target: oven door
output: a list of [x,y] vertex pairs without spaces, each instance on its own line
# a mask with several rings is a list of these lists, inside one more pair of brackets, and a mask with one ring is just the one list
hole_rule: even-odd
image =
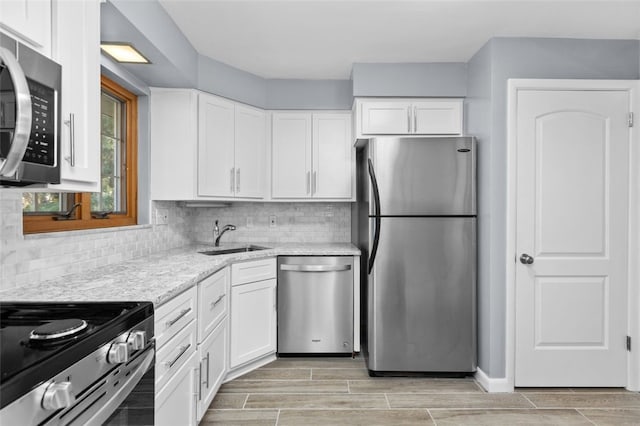
[[152,362],[145,373],[131,390],[124,400],[117,405],[117,401],[113,401],[108,409],[105,406],[105,411],[114,410],[108,418],[103,424],[107,426],[140,425],[154,425],[155,380],[154,367],[155,362]]

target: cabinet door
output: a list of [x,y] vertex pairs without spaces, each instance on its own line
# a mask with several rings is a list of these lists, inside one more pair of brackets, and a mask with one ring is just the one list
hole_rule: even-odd
[[272,198],[307,198],[311,196],[311,161],[312,157],[311,138],[311,113],[273,113],[272,130]]
[[313,159],[312,188],[313,198],[351,198],[352,184],[352,148],[350,132],[351,126],[351,115],[342,113],[315,113],[313,117]]
[[266,130],[265,113],[260,110],[239,105],[236,105],[235,114],[235,193],[236,197],[259,198],[264,198],[266,159],[265,154]]
[[389,135],[398,134],[406,134],[411,133],[412,123],[412,114],[410,101],[374,101],[368,102],[366,101],[361,103],[361,133],[374,135],[379,134],[385,134]]
[[152,200],[189,200],[194,198],[196,194],[197,170],[197,125],[198,95],[194,90],[152,88],[150,98],[150,156],[150,183]]
[[233,196],[235,192],[234,141],[234,103],[212,95],[199,93],[199,118],[198,157],[198,196],[213,196],[226,197]]
[[232,368],[259,358],[264,355],[275,352],[276,348],[276,279],[271,279],[232,287],[230,368]]
[[413,101],[413,133],[418,134],[450,134],[457,135],[462,134],[462,100],[445,100],[431,99],[433,100],[417,101]]
[[[26,42],[33,48],[46,56],[50,56],[51,52],[51,2],[47,0],[0,0],[0,27],[15,36],[19,37],[21,41]],[[99,22],[97,28],[99,32]]]
[[199,347],[200,363],[200,373],[199,375],[200,383],[198,391],[198,421],[202,418],[215,396],[219,388],[226,373],[227,359],[227,320],[225,319],[205,340]]
[[157,426],[169,426],[182,425],[186,426],[197,425],[197,414],[196,395],[199,373],[197,366],[198,359],[195,350],[184,365],[174,374],[169,382],[161,389],[156,393],[155,404],[155,419],[154,424]]
[[62,65],[61,131],[61,184],[52,186],[53,189],[93,192],[100,190],[100,147],[101,143],[100,126],[100,5],[98,0],[76,1],[57,0],[53,2],[54,33],[53,52],[54,59]]
[[227,313],[228,296],[230,280],[229,279],[229,268],[225,267],[224,269],[201,281],[198,285],[198,342],[202,342],[214,329]]

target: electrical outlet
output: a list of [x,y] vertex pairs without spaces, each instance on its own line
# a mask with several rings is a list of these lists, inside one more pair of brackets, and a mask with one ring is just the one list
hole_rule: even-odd
[[246,220],[246,227],[249,228],[253,227],[253,218],[251,217],[247,217]]
[[276,217],[275,215],[271,215],[270,217],[269,215],[269,226],[271,227],[275,227],[277,226],[277,222]]
[[167,225],[168,223],[168,210],[166,209],[156,209],[156,224],[159,225]]

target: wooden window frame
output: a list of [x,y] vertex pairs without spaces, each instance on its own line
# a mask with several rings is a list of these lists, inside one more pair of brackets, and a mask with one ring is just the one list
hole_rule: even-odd
[[124,102],[125,106],[124,122],[126,123],[125,135],[126,139],[126,198],[127,212],[123,214],[114,213],[105,219],[94,219],[91,214],[91,193],[75,193],[74,198],[74,203],[81,203],[74,220],[53,220],[54,215],[23,215],[23,234],[29,234],[115,227],[137,225],[137,210],[138,144],[137,138],[138,132],[138,119],[137,96],[105,76],[101,76],[101,91],[105,91]]

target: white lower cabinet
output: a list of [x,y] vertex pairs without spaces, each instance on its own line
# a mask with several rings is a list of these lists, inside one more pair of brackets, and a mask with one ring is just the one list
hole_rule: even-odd
[[275,356],[276,346],[276,258],[269,258],[234,264],[215,273],[199,282],[197,287],[191,288],[158,308],[155,313],[156,360],[155,371],[155,425],[196,425],[203,417],[225,378],[229,377],[230,369],[237,367],[235,374],[255,368],[251,361],[267,362],[267,355]]
[[196,411],[196,397],[194,391],[197,385],[198,374],[197,365],[198,358],[196,352],[193,351],[181,368],[177,371],[160,391],[156,393],[155,404],[155,419],[154,424],[157,426],[173,426],[177,425],[186,426],[197,424]]
[[230,365],[232,369],[246,363],[250,362],[270,353],[275,353],[277,347],[276,282],[275,258],[274,260],[272,278],[255,282],[234,285],[234,278],[232,274],[231,305]]
[[200,361],[199,374],[198,399],[198,410],[197,420],[201,420],[209,406],[213,400],[226,374],[227,358],[227,322],[225,318],[216,328],[198,347],[198,353]]

